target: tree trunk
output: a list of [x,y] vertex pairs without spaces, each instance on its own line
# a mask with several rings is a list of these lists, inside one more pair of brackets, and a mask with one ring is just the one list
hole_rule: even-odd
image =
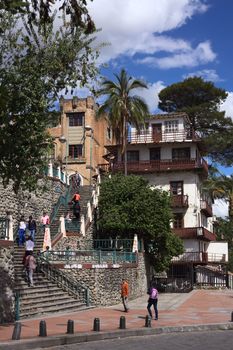
[[230,193],[229,200],[229,217],[230,221],[232,221],[233,223],[233,192],[231,195]]
[[126,125],[126,118],[124,114],[123,123],[123,141],[124,157],[124,175],[127,176],[127,143],[126,136],[127,138]]

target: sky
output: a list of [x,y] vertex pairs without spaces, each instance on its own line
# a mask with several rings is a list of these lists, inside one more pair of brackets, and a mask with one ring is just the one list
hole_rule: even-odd
[[[233,60],[232,27],[233,1],[229,0],[96,0],[88,3],[89,11],[100,31],[97,35],[96,43],[106,42],[108,45],[101,49],[100,62],[106,65],[101,71],[104,76],[114,80],[114,73],[118,74],[123,67],[131,77],[143,79],[148,85],[148,89],[137,93],[144,97],[149,106],[152,113],[158,112],[157,108],[159,91],[167,86],[180,81],[188,77],[196,75],[213,82],[215,86],[225,89],[228,93],[228,97],[221,107],[233,120],[233,73],[232,66]],[[216,214],[222,216],[226,215],[226,204],[221,202],[215,210]],[[220,168],[227,175],[233,173],[232,168]]]

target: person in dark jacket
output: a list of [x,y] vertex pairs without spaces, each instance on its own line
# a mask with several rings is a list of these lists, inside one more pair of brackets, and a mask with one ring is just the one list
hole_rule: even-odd
[[36,222],[31,215],[30,217],[29,215],[28,226],[28,230],[30,231],[30,235],[33,241],[35,241],[35,235],[37,227]]

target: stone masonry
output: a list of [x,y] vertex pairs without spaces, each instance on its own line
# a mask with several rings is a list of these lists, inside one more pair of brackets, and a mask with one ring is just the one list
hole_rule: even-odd
[[1,240],[0,243],[0,287],[0,323],[12,322],[14,319],[14,275],[13,254],[13,244],[7,246],[5,242],[2,242],[6,246],[2,246]]
[[138,267],[127,267],[127,265],[117,268],[101,268],[79,269],[63,269],[63,273],[64,272],[71,277],[76,280],[81,284],[89,287],[90,291],[90,301],[92,305],[100,305],[105,306],[117,304],[121,301],[121,294],[120,296],[122,278],[126,278],[128,280],[130,292],[129,293],[129,299],[134,299],[145,294],[147,290],[146,266],[144,254],[140,253],[138,255]]

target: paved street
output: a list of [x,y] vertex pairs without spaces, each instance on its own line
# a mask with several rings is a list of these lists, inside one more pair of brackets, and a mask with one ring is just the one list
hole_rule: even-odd
[[[152,336],[135,337],[102,341],[96,341],[87,343],[77,344],[47,348],[53,350],[101,350],[105,349],[118,350],[139,350],[144,349],[149,350],[153,350],[157,349],[162,350],[224,350],[226,349],[231,350],[233,347],[233,332],[228,330],[229,331],[201,332],[193,332],[170,334],[164,334]],[[34,350],[39,350],[40,348]]]

